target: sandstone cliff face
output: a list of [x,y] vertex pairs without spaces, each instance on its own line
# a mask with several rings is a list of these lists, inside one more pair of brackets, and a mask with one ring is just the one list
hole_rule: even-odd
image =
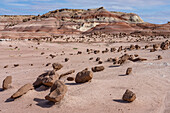
[[[33,16],[26,16],[7,18],[1,18],[0,16],[0,20],[5,20],[0,23],[6,22],[6,26],[5,27],[1,27],[0,36],[2,38],[9,38],[13,35],[17,38],[34,38],[51,37],[52,35],[63,34],[81,34],[102,33],[116,34],[118,33],[137,34],[157,35],[166,34],[170,34],[170,24],[158,25],[146,23],[136,14],[131,13],[113,12],[108,11],[102,7],[95,9],[89,9],[85,10],[81,9],[63,9],[52,11],[49,12],[43,15]],[[7,25],[7,23],[10,24],[12,23],[12,25]]]

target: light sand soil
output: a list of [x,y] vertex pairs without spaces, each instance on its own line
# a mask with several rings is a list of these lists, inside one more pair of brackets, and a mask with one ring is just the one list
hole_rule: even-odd
[[[112,53],[110,52],[103,54],[101,52],[98,54],[87,54],[86,49],[95,49],[104,50],[107,48],[123,46],[124,47],[129,46],[133,43],[115,43],[111,44],[99,43],[88,44],[78,43],[65,43],[61,44],[57,43],[46,43],[44,42],[39,45],[35,42],[16,41],[8,42],[4,42],[0,42],[0,84],[2,84],[3,80],[6,76],[13,76],[12,84],[12,88],[4,91],[0,91],[0,112],[5,113],[21,113],[25,112],[30,113],[35,113],[39,112],[44,113],[49,113],[56,112],[65,113],[69,112],[74,113],[104,113],[102,112],[111,113],[158,113],[163,112],[168,113],[170,112],[169,105],[170,75],[169,76],[170,68],[170,50],[163,51],[159,49],[158,51],[154,52],[149,52],[149,49],[145,50],[140,49],[140,50],[127,51],[126,53],[131,54],[137,54],[141,57],[149,60],[142,62],[134,62],[128,61],[121,66],[113,66],[113,63],[105,62],[108,58],[113,57],[119,57],[126,52]],[[8,98],[23,85],[27,83],[33,83],[39,75],[47,71],[53,69],[51,65],[46,67],[45,65],[48,63],[52,63],[57,62],[61,63],[64,67],[56,73],[61,74],[73,69],[77,72],[67,76],[74,76],[80,71],[86,68],[90,69],[94,66],[99,65],[95,60],[99,56],[103,62],[103,64],[99,64],[104,66],[105,70],[101,72],[96,72],[91,82],[86,83],[82,84],[77,84],[73,81],[67,81],[65,76],[61,81],[64,81],[68,88],[68,90],[64,98],[61,102],[54,105],[48,102],[44,97],[49,93],[49,89],[41,92],[41,88],[34,90],[29,91],[28,93],[19,98],[14,101],[7,101]],[[121,100],[122,96],[126,89],[129,89],[136,93],[137,98],[134,102],[130,103],[126,103]],[[128,67],[132,67],[132,74],[125,76],[124,75]],[[139,44],[142,48],[147,44],[139,42],[133,44]],[[157,55],[160,55],[164,58],[161,60],[157,60]],[[51,54],[57,55],[52,59],[49,55]],[[79,55],[76,55],[78,51],[82,51],[83,53]],[[69,58],[68,62],[63,61],[65,58]],[[14,67],[13,64],[19,64],[19,67]],[[93,60],[89,60],[90,56],[94,58]],[[8,68],[2,68],[6,65],[8,65]],[[41,55],[42,51],[46,54]],[[64,53],[61,51],[64,51],[65,55],[60,55]],[[18,49],[14,49],[17,45]],[[73,53],[73,56],[68,54]],[[33,66],[28,65],[33,63]],[[9,47],[10,44],[13,47]]]

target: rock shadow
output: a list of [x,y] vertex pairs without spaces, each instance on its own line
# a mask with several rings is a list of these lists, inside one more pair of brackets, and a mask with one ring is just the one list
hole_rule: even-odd
[[6,91],[2,88],[0,88],[0,92]]
[[50,87],[42,85],[39,87],[35,88],[35,91],[42,92],[40,91],[45,91],[49,89],[50,89]]
[[129,76],[125,74],[121,74],[123,75],[118,75],[121,76]]
[[65,83],[65,85],[80,85],[85,83]]
[[126,101],[125,101],[121,99],[113,99],[113,101],[120,103],[131,103]]
[[6,101],[6,103],[11,102],[13,102],[15,100],[11,98],[7,98],[9,99],[6,99],[5,103]]
[[112,65],[110,66],[109,67],[109,68],[120,67],[120,65]]
[[56,104],[53,102],[48,101],[48,100],[38,98],[34,98],[34,102],[35,101],[38,103],[36,105],[41,107],[44,108],[49,108],[53,106],[54,105]]

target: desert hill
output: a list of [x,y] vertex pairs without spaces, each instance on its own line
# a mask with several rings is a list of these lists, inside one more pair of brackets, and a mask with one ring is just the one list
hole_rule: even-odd
[[[108,11],[103,7],[99,7],[101,8],[83,10],[85,9],[62,9],[51,11],[45,14],[36,16],[26,16],[28,17],[23,16],[22,18],[18,19],[17,18],[13,19],[6,19],[6,23],[14,23],[13,25],[5,24],[4,28],[1,27],[0,36],[2,38],[38,38],[51,37],[55,35],[70,34],[75,34],[73,35],[80,34],[84,34],[83,35],[96,33],[99,34],[115,34],[124,33],[127,35],[144,35],[148,36],[157,35],[166,35],[166,36],[170,34],[170,26],[169,24],[159,25],[147,23],[142,20],[137,14]],[[19,20],[17,22],[14,20]],[[13,20],[13,22],[10,21]]]

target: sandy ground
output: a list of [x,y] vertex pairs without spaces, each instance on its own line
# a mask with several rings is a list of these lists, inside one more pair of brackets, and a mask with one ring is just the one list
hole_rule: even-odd
[[[128,51],[125,53],[132,54],[138,54],[140,57],[149,59],[147,61],[139,62],[133,62],[129,61],[121,66],[115,66],[110,62],[104,62],[109,58],[119,57],[126,52],[113,53],[109,52],[104,54],[101,53],[97,54],[87,54],[86,49],[97,49],[104,50],[107,48],[123,46],[124,47],[129,46],[133,43],[115,43],[111,44],[101,43],[86,44],[80,43],[47,43],[43,42],[38,46],[36,42],[16,41],[8,42],[2,41],[0,44],[0,84],[2,84],[3,80],[6,76],[13,76],[12,84],[12,88],[4,91],[0,90],[0,112],[5,113],[55,113],[53,112],[66,113],[70,112],[73,113],[170,113],[170,66],[170,50],[159,50],[155,52],[149,52],[149,49],[145,50],[138,50]],[[76,72],[67,76],[71,76],[75,77],[78,72],[86,68],[90,68],[99,64],[95,61],[96,57],[100,57],[104,63],[102,64],[106,69],[103,71],[94,73],[94,76],[91,82],[86,83],[82,84],[77,84],[73,81],[67,81],[65,76],[62,80],[68,86],[68,90],[64,98],[61,102],[54,105],[47,101],[44,97],[49,93],[49,89],[44,91],[45,90],[38,89],[29,91],[28,93],[19,98],[14,101],[8,101],[8,98],[23,85],[27,83],[33,83],[39,75],[45,72],[45,71],[52,70],[52,66],[44,66],[48,63],[60,62],[64,67],[57,72],[61,74],[70,70],[74,68]],[[127,103],[121,100],[122,96],[127,88],[135,92],[137,97],[135,101],[131,103]],[[124,75],[128,67],[132,67],[133,71],[131,75],[126,76]],[[143,48],[147,43],[138,42],[132,44],[139,44]],[[157,55],[160,55],[164,58],[161,60],[157,60]],[[51,54],[58,55],[54,58],[49,57],[50,53]],[[69,62],[64,62],[64,58],[69,58]],[[82,51],[83,53],[79,55],[75,54],[79,51]],[[13,64],[19,64],[19,67],[14,67]],[[90,56],[94,58],[93,60],[89,60]],[[8,65],[8,68],[2,68],[6,65]],[[41,55],[42,51],[46,54]],[[75,55],[70,55],[71,52]],[[9,47],[10,44],[13,47]],[[17,46],[17,49],[13,49]],[[60,55],[64,52],[64,55]],[[33,66],[29,65],[33,63]]]

